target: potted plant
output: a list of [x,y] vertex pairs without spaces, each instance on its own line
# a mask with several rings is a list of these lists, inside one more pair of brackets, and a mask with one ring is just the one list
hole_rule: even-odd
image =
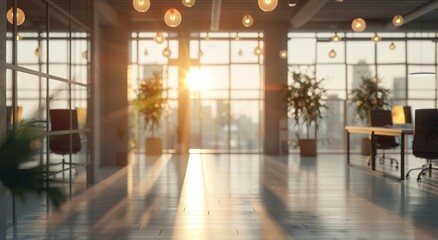
[[[351,94],[352,98],[351,104],[354,104],[355,108],[355,113],[354,118],[356,121],[359,120],[366,125],[369,125],[370,111],[378,109],[383,109],[389,106],[390,90],[382,86],[381,81],[377,76],[369,77],[371,76],[362,77],[362,83],[356,88],[352,89]],[[362,139],[361,144],[361,151],[362,155],[370,155],[370,142],[368,137]]]
[[151,136],[145,138],[145,147],[146,155],[154,156],[161,155],[162,149],[162,139],[156,136],[160,126],[160,121],[161,117],[165,114],[166,110],[166,102],[162,95],[163,91],[161,74],[155,70],[151,79],[146,79],[140,83],[134,103],[139,113],[143,115],[144,125],[145,129],[151,131]]
[[[325,101],[327,95],[326,90],[322,86],[323,79],[318,80],[314,75],[310,76],[306,73],[293,71],[292,74],[293,83],[287,87],[287,99],[288,115],[294,119],[294,124],[299,130],[303,127],[305,127],[306,133],[306,138],[303,140],[297,132],[298,143],[300,148],[300,156],[316,156],[317,148],[317,136],[318,122],[322,117],[322,111],[327,108]],[[315,128],[315,133],[313,138],[310,138],[310,128],[313,124]]]

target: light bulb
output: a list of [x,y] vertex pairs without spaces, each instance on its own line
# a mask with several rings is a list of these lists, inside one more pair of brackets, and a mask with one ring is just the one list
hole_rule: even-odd
[[165,48],[164,48],[162,53],[164,57],[169,58],[171,54],[171,52],[169,48],[167,47]]
[[351,24],[352,29],[356,32],[360,32],[364,31],[366,27],[366,23],[364,19],[360,18],[355,18],[352,22],[352,26]]
[[381,38],[376,32],[372,38],[373,41],[376,42],[380,41],[381,39]]
[[336,42],[340,41],[341,39],[341,38],[336,32],[335,34],[331,39],[331,41]]
[[154,41],[159,44],[163,43],[164,41],[165,40],[163,35],[162,32],[157,32],[154,38]]
[[239,49],[238,54],[239,56],[243,56],[243,52],[242,49]]
[[390,51],[391,50],[394,50],[396,48],[396,44],[395,46],[394,42],[391,42],[389,46]]
[[145,55],[143,56],[148,56],[149,54],[148,50],[146,49],[145,49],[143,54]]
[[403,25],[404,21],[404,20],[403,16],[399,15],[395,15],[393,18],[392,22],[394,26],[398,27],[399,26]]
[[16,35],[16,40],[18,41],[22,39],[21,35],[18,33]]
[[254,55],[258,56],[262,55],[263,51],[258,45],[254,50]]
[[[16,15],[17,26],[23,24],[25,20],[25,14],[23,10],[17,7],[16,12],[17,10]],[[14,15],[13,10],[13,8],[10,8],[7,13],[7,19],[10,24],[13,24]]]
[[88,60],[88,50],[86,50],[82,52],[82,58],[86,60]]
[[247,27],[251,27],[253,24],[253,18],[249,15],[245,15],[242,20],[242,22],[243,26]]
[[195,4],[195,0],[182,0],[182,4],[187,7],[191,7]]
[[34,53],[36,57],[40,57],[42,55],[42,51],[40,47],[37,47],[34,51]]
[[331,59],[332,57],[332,59],[336,57],[337,54],[335,50],[333,49],[331,49],[328,54]]
[[146,12],[150,7],[150,0],[133,0],[133,7],[139,12]]
[[340,3],[344,1],[345,0],[336,0],[337,3]]
[[177,27],[181,22],[182,21],[180,12],[176,9],[174,8],[168,9],[164,16],[164,20],[166,24],[170,27]]
[[201,57],[202,57],[204,53],[202,52],[204,51],[200,50],[198,52],[198,56]]
[[258,4],[260,9],[264,11],[272,11],[276,8],[278,4],[278,0],[258,0]]
[[279,53],[280,58],[283,59],[287,59],[288,54],[287,50],[281,50]]

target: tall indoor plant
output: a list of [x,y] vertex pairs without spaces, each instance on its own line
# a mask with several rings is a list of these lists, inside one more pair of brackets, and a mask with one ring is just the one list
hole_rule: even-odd
[[[316,155],[318,120],[322,119],[322,111],[327,108],[325,100],[327,96],[326,90],[322,85],[323,79],[316,79],[315,74],[309,75],[302,72],[295,72],[291,72],[293,82],[287,87],[287,99],[288,115],[293,118],[295,127],[299,129],[302,127],[306,127],[306,138],[302,139],[297,133],[300,149],[300,154],[303,156],[314,156]],[[315,128],[314,138],[310,138],[310,129],[313,125]]]
[[[382,86],[381,79],[376,76],[363,76],[361,83],[357,88],[352,89],[351,94],[351,102],[355,107],[355,112],[354,119],[359,120],[369,126],[370,113],[372,110],[383,109],[387,108],[389,106],[390,90]],[[361,151],[362,155],[369,155],[370,151],[370,142],[368,137],[362,139],[361,144]]]
[[137,93],[136,99],[134,100],[134,104],[139,112],[139,113],[143,115],[144,123],[144,127],[151,132],[151,136],[145,138],[145,145],[146,155],[160,155],[162,151],[162,141],[160,137],[156,136],[158,132],[160,125],[160,120],[165,113],[166,107],[166,102],[162,95],[164,90],[162,84],[162,80],[161,73],[155,70],[151,79],[146,79],[140,83]]

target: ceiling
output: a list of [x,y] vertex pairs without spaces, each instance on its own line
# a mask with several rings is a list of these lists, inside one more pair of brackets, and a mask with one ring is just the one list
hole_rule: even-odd
[[[438,0],[345,0],[339,3],[334,0],[280,0],[276,9],[271,12],[264,12],[259,9],[257,0],[196,0],[195,6],[188,8],[183,6],[181,0],[151,0],[151,8],[145,13],[138,13],[132,6],[132,0],[93,0],[96,10],[106,24],[115,24],[135,30],[149,30],[184,31],[188,29],[192,31],[255,31],[265,29],[271,26],[281,24],[288,26],[291,31],[332,32],[340,32],[344,31],[351,32],[351,21],[357,17],[363,17],[367,22],[367,32],[398,31],[438,31]],[[68,28],[68,21],[63,15],[70,7],[72,15],[84,24],[89,26],[90,15],[89,11],[92,1],[86,0],[27,0],[18,2],[18,6],[26,12],[26,21],[21,28],[35,29],[36,28],[45,29],[47,23],[45,16],[47,5],[51,14],[50,24],[53,29]],[[178,9],[182,15],[182,24],[175,29],[167,27],[163,20],[164,13],[171,7]],[[406,24],[397,28],[391,25],[392,17],[398,14],[404,16]],[[244,28],[241,23],[242,17],[249,13],[254,19],[254,25],[249,28]],[[288,7],[288,1],[296,1],[296,7]],[[12,4],[13,0],[9,0],[8,9]],[[216,21],[212,20],[212,15],[216,17]],[[75,25],[80,28],[80,23]]]
[[[219,31],[234,30],[245,30],[240,21],[245,14],[250,14],[254,19],[254,24],[250,29],[256,30],[268,27],[273,24],[287,24],[292,31],[317,31],[321,32],[346,31],[351,31],[351,21],[357,17],[363,17],[367,22],[367,31],[420,31],[431,30],[438,31],[438,0],[345,0],[339,3],[334,0],[296,0],[296,7],[288,7],[289,0],[280,0],[276,9],[271,12],[264,12],[259,9],[257,0],[197,0],[194,6],[190,8],[184,7],[180,0],[151,0],[151,8],[145,13],[138,13],[132,6],[132,0],[98,0],[107,2],[121,19],[128,22],[134,28],[161,28],[166,27],[163,22],[163,17],[166,10],[172,7],[178,9],[182,13],[183,22],[179,28],[188,28],[205,31],[214,31],[211,19],[212,14],[218,14],[220,20],[216,23]],[[392,26],[391,22],[393,15],[403,15],[407,23],[398,29]],[[219,8],[212,8],[214,2]]]

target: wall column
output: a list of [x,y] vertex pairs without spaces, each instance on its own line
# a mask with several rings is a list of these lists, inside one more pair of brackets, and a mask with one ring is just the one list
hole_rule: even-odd
[[100,88],[100,98],[100,117],[98,117],[101,131],[100,132],[100,166],[122,166],[127,164],[127,159],[129,151],[129,139],[130,131],[129,126],[127,84],[128,48],[130,33],[121,27],[112,26],[110,27],[102,27],[100,33],[100,80],[96,83],[98,88]]
[[282,146],[281,139],[288,139],[279,132],[287,128],[287,111],[286,102],[284,98],[285,94],[285,88],[287,84],[287,77],[288,67],[287,60],[279,57],[280,50],[287,49],[288,33],[289,24],[279,23],[278,23],[265,27],[264,36],[264,48],[265,58],[264,62],[265,70],[265,82],[264,121],[264,154],[271,155],[279,155],[282,153],[281,148]]
[[178,116],[177,139],[177,147],[176,151],[180,154],[188,154],[190,146],[190,102],[189,95],[190,97],[190,92],[187,85],[186,80],[190,68],[189,45],[189,40],[188,36],[185,36],[183,32],[180,32],[179,41],[179,59],[178,63],[179,71],[178,98]]

